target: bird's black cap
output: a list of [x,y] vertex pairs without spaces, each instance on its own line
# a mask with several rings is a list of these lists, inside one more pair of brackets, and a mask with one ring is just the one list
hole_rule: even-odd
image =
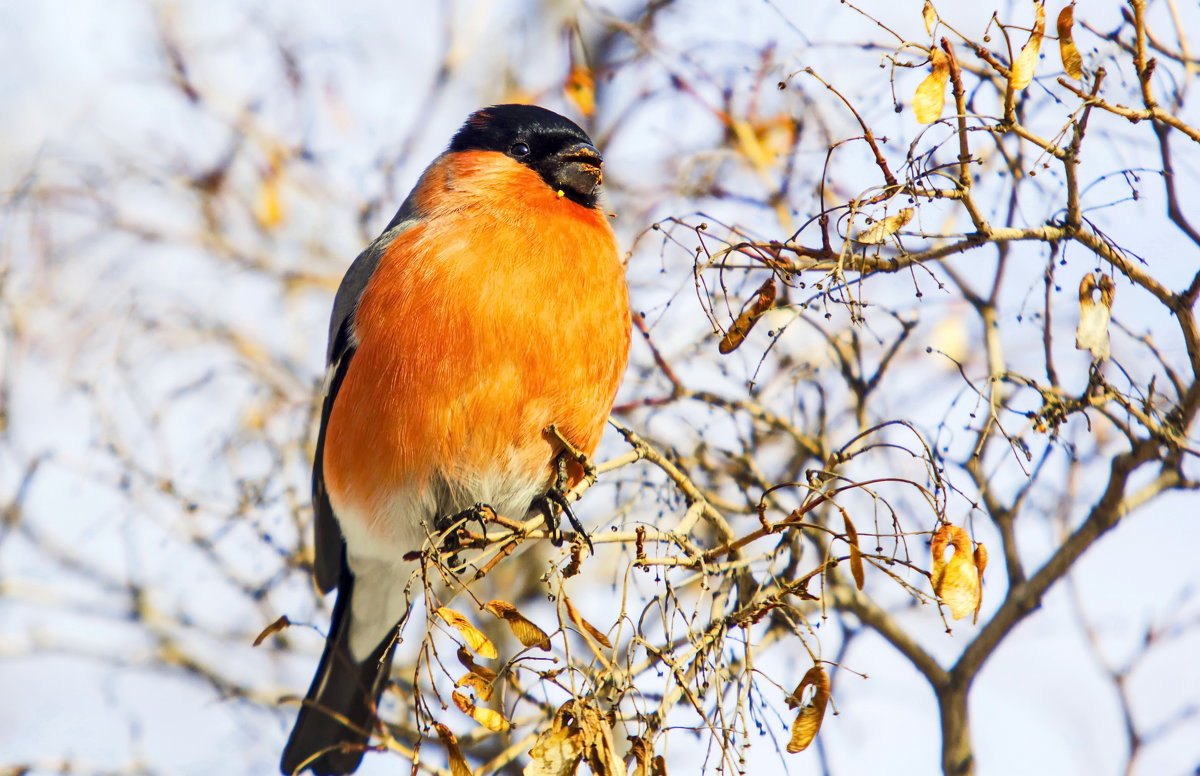
[[503,153],[537,172],[547,184],[572,200],[587,207],[596,207],[602,161],[587,134],[574,122],[550,110],[535,105],[503,104],[484,108],[472,114],[452,139],[448,152],[487,151]]

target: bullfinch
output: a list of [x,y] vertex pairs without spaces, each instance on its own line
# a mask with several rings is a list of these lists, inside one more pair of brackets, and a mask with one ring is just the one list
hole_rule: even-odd
[[[408,608],[412,559],[446,518],[483,503],[509,518],[523,518],[557,486],[564,452],[562,442],[543,431],[553,423],[563,438],[587,455],[595,452],[626,366],[631,324],[623,264],[607,217],[600,207],[602,157],[579,125],[551,111],[531,105],[497,105],[473,113],[423,174],[385,230],[350,266],[335,296],[329,331],[326,386],[313,468],[316,585],[325,594],[336,588],[337,597],[323,655],[283,754],[281,768],[286,775],[309,769],[321,776],[355,771],[377,720],[376,707],[389,675],[396,625]],[[573,464],[568,480],[577,480],[582,470]]]

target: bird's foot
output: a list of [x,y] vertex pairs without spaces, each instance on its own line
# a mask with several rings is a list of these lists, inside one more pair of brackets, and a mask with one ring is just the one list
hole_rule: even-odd
[[434,523],[435,532],[444,535],[439,550],[452,553],[447,559],[448,565],[452,567],[459,565],[459,558],[456,551],[463,547],[463,534],[468,523],[478,522],[480,527],[480,533],[486,535],[486,522],[489,516],[494,516],[496,511],[490,506],[480,502],[456,513],[439,516]]
[[[573,529],[584,539],[590,551],[594,551],[590,537],[572,510],[566,494],[566,488],[569,481],[567,466],[568,459],[579,460],[578,453],[564,450],[555,457],[556,474],[555,483],[543,494],[534,499],[532,506],[542,512],[545,518],[552,544],[557,547],[562,545],[563,538],[559,529],[558,515],[555,511],[555,505],[565,514]],[[555,428],[551,426],[548,431]]]
[[[596,467],[591,463],[587,455],[564,436],[555,423],[551,424],[543,429],[544,436],[556,442],[561,446],[561,450],[556,459],[560,480],[564,480],[565,467],[568,460],[576,463],[582,471],[583,477],[590,484],[594,483],[597,477]],[[562,481],[558,486],[563,487]]]

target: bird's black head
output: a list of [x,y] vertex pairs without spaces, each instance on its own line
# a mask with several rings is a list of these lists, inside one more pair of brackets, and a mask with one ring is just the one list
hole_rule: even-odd
[[470,116],[450,143],[450,152],[477,150],[503,153],[537,172],[547,184],[573,201],[588,207],[596,207],[602,175],[602,158],[585,132],[572,121],[552,111],[533,105],[505,104],[481,109]]

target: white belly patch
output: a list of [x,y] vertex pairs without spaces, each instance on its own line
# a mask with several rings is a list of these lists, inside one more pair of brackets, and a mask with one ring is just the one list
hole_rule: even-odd
[[527,470],[517,473],[512,466],[482,474],[457,476],[453,479],[439,478],[421,491],[414,486],[399,488],[388,494],[369,511],[345,505],[331,492],[331,502],[347,545],[347,556],[355,581],[352,604],[351,649],[356,660],[365,659],[403,616],[411,604],[421,593],[420,580],[409,584],[417,563],[403,560],[405,555],[421,550],[434,530],[434,523],[439,517],[453,515],[478,503],[488,504],[501,515],[515,520],[524,519],[534,498],[545,491],[550,483],[548,473],[532,479]]

